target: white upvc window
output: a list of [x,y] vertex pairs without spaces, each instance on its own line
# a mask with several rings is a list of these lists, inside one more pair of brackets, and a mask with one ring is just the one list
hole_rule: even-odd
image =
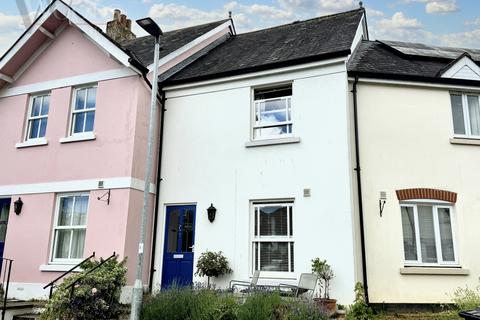
[[25,141],[31,140],[40,139],[45,137],[48,119],[48,115],[50,103],[50,94],[43,94],[41,95],[36,95],[31,97],[29,107],[27,121],[27,128],[25,137]]
[[287,202],[271,202],[253,203],[253,218],[251,240],[252,238],[252,269],[267,272],[280,273],[294,272],[294,249],[293,226],[293,201]]
[[51,263],[62,263],[67,264],[80,262],[83,257],[86,231],[88,207],[89,201],[89,194],[80,193],[78,194],[67,194],[58,196],[55,216],[53,228],[53,241],[51,259]]
[[96,100],[97,86],[86,86],[74,89],[71,121],[70,130],[70,135],[81,135],[89,132],[93,132],[94,126],[95,115],[96,107]]
[[460,93],[451,93],[451,102],[454,131],[454,135],[460,137],[475,138],[480,139],[480,100],[478,94]]
[[292,109],[292,85],[290,84],[266,88],[258,88],[253,90],[254,99],[253,104],[252,135],[253,140],[271,139],[292,136],[293,132]]
[[415,204],[402,204],[401,209],[403,237],[405,265],[432,266],[447,266],[458,265],[458,260],[456,251],[453,207],[448,205],[433,204],[425,203],[419,203]]

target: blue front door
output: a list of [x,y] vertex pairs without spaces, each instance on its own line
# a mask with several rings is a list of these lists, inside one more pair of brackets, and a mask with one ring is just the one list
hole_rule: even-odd
[[188,286],[192,284],[193,274],[193,260],[195,225],[196,206],[192,205],[186,205],[184,206],[168,206],[166,212],[165,237],[162,278],[162,288],[167,288],[173,286]]
[[[0,199],[0,258],[3,258],[4,249],[5,245],[5,240],[7,228],[8,219],[9,215],[11,199],[9,198],[7,199]],[[3,260],[0,260],[0,268],[1,270],[2,262]]]

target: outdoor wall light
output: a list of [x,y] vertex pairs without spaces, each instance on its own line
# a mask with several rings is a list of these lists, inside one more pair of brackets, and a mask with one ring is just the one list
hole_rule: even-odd
[[387,198],[385,190],[380,192],[379,205],[380,216],[381,218],[383,213],[384,207],[386,203]]
[[20,214],[23,206],[23,202],[20,197],[14,202],[14,212],[18,215]]
[[210,207],[207,210],[208,216],[208,220],[211,222],[213,222],[215,219],[217,209],[213,206],[213,202]]

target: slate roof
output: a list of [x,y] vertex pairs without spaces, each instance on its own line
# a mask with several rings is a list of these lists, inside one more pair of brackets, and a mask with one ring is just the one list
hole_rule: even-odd
[[[228,21],[227,19],[209,23],[186,28],[165,32],[164,33],[160,40],[161,42],[160,59],[185,45],[215,28]],[[153,36],[145,36],[130,40],[124,41],[120,43],[121,47],[129,51],[145,66],[152,64],[154,59],[154,47],[155,41]]]
[[226,41],[213,49],[190,65],[174,75],[165,82],[170,84],[184,82],[189,82],[257,71],[342,56],[350,54],[352,43],[360,22],[364,13],[364,8],[338,14],[321,17],[242,34],[232,36]]
[[429,46],[424,44],[383,41],[371,41],[363,40],[356,49],[349,62],[347,68],[350,76],[355,76],[385,79],[421,81],[445,83],[472,83],[472,80],[468,80],[441,78],[442,73],[455,61],[460,57],[467,54],[478,64],[480,63],[480,50],[470,49]]

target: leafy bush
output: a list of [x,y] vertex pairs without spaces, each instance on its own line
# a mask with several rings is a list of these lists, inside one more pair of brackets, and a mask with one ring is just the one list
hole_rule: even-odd
[[480,285],[473,289],[472,289],[467,286],[464,288],[457,288],[453,296],[453,301],[458,310],[471,310],[480,307]]
[[238,307],[233,297],[228,295],[220,296],[215,291],[209,290],[200,290],[196,291],[188,289],[176,288],[163,291],[152,297],[146,299],[142,312],[142,319],[147,320],[176,320],[199,319],[235,320]]
[[317,257],[311,261],[312,263],[312,272],[317,275],[317,276],[320,281],[320,290],[319,295],[321,296],[322,287],[324,292],[323,299],[329,299],[330,289],[330,281],[334,278],[334,274],[332,269],[330,265],[328,264],[326,260],[321,260]]
[[196,275],[208,277],[208,285],[210,285],[210,277],[218,277],[225,274],[232,273],[233,271],[229,266],[227,258],[223,255],[222,251],[216,252],[206,251],[200,255],[197,264],[197,268]]
[[365,293],[364,288],[362,283],[358,282],[355,287],[355,301],[353,305],[349,309],[347,315],[347,320],[368,320],[373,319],[374,314],[372,309],[366,304],[365,299]]
[[52,297],[45,306],[45,310],[39,318],[44,320],[51,319],[83,319],[87,320],[94,319],[111,319],[118,318],[121,312],[120,296],[122,287],[126,285],[126,272],[125,261],[119,262],[115,259],[111,259],[93,272],[87,275],[74,286],[74,294],[71,298],[71,289],[66,289],[70,284],[84,275],[89,270],[98,265],[101,261],[88,261],[84,263],[82,267],[84,271],[66,277],[54,292]]
[[161,320],[165,319],[178,320],[251,320],[249,319],[268,320],[272,319],[281,320],[320,320],[327,319],[313,305],[296,300],[283,300],[278,293],[256,293],[249,296],[243,304],[238,303],[231,293],[226,293],[205,289],[195,290],[174,288],[169,290],[163,291],[156,295],[147,299],[143,306],[142,315],[142,320]]

